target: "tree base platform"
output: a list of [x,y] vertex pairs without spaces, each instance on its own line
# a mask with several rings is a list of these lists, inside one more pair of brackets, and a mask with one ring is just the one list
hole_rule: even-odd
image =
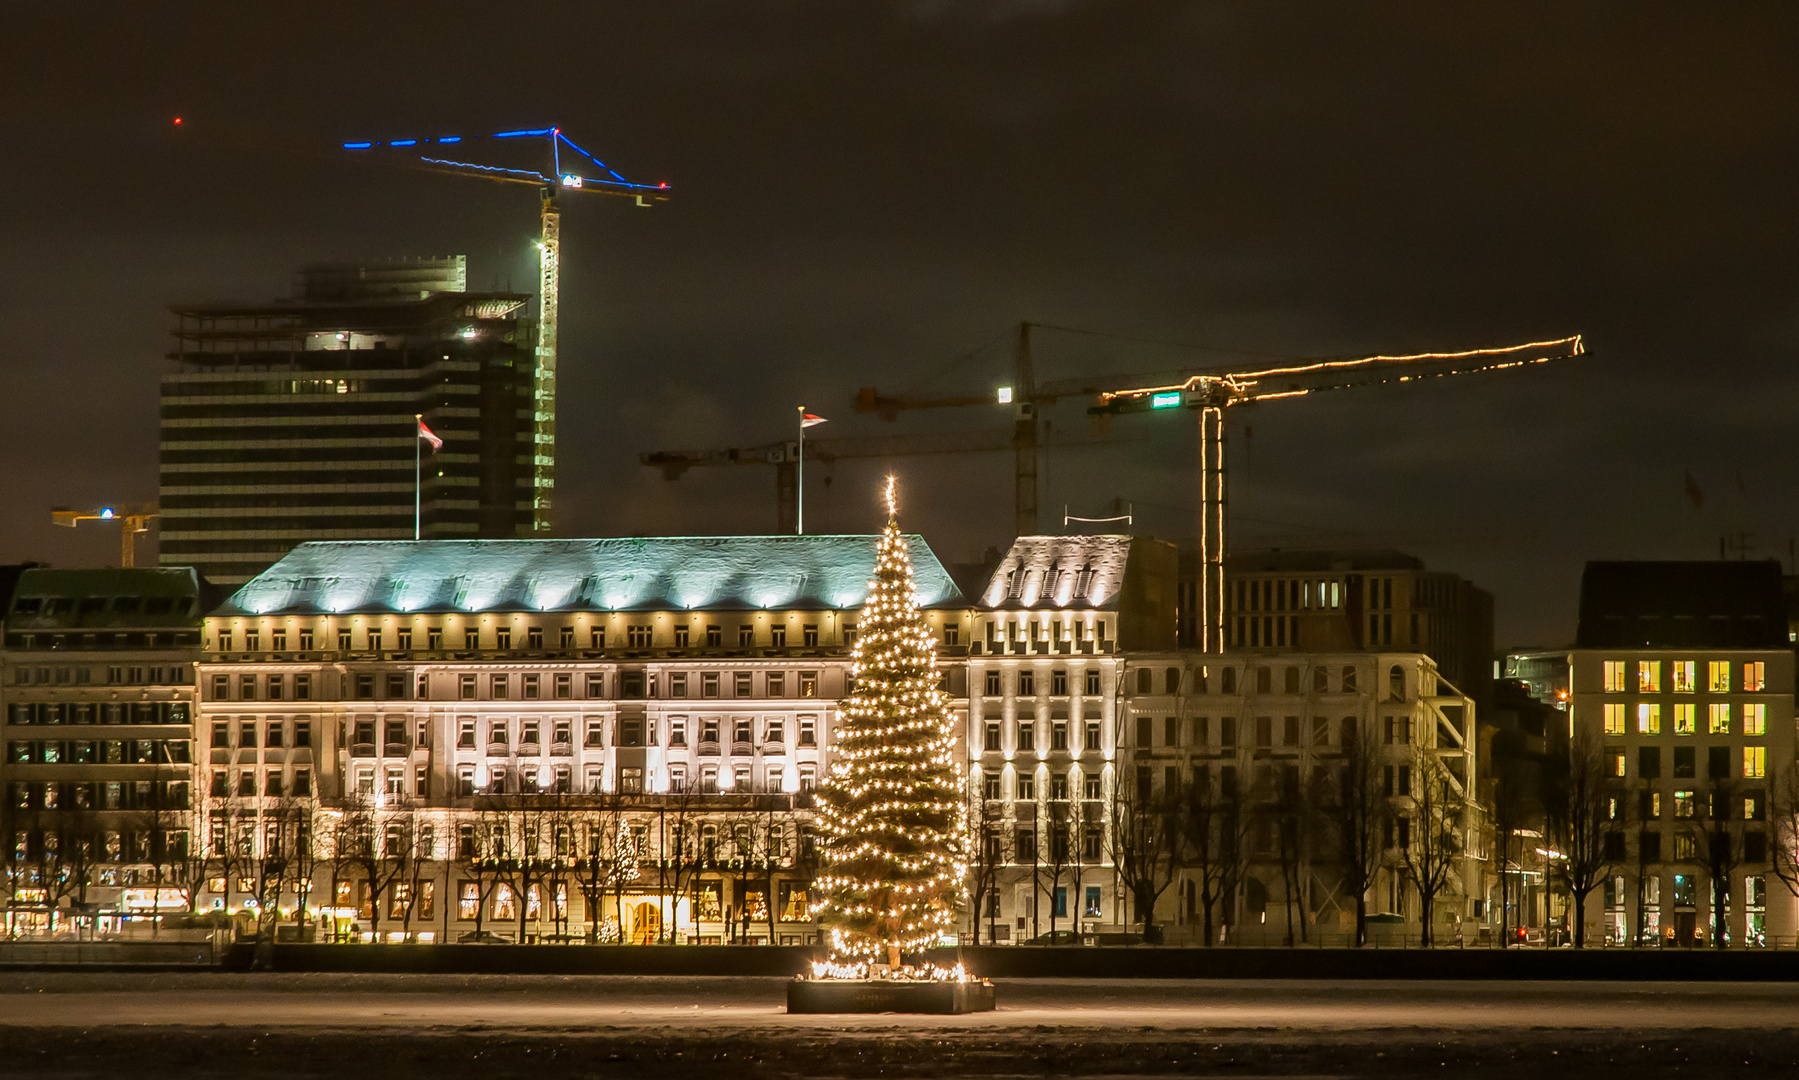
[[917,982],[877,980],[796,979],[788,984],[787,1001],[789,1014],[847,1014],[898,1013],[947,1015],[995,1010],[995,991],[991,982]]

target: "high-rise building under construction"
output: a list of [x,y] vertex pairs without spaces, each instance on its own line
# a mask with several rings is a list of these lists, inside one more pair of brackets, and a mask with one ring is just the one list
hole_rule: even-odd
[[[160,563],[192,566],[216,584],[241,584],[305,540],[414,538],[457,539],[533,536],[535,504],[549,497],[554,461],[537,447],[534,430],[535,324],[522,316],[529,294],[467,291],[464,256],[308,267],[300,273],[294,298],[261,305],[174,305],[175,368],[161,383]],[[443,444],[421,440],[420,420]]]

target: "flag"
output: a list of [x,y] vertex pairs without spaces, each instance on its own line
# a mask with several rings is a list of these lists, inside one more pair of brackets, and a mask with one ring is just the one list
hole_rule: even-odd
[[1685,493],[1687,497],[1693,504],[1696,510],[1703,507],[1704,496],[1702,491],[1689,471],[1685,475]]
[[827,418],[811,413],[802,411],[801,424],[802,429],[812,427],[827,422]]
[[443,439],[435,434],[421,418],[417,421],[418,429],[417,435],[431,444],[434,453],[442,449]]

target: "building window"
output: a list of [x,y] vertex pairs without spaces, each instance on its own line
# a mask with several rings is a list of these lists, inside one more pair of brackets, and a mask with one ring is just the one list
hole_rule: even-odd
[[1765,734],[1765,717],[1766,705],[1761,703],[1745,703],[1743,707],[1743,725],[1742,734],[1752,736],[1761,736]]
[[314,634],[312,629],[308,628],[298,630],[298,647],[300,651],[305,652],[313,651],[314,645]]
[[1742,666],[1742,691],[1747,692],[1762,692],[1765,685],[1765,663],[1760,661],[1745,662]]
[[1051,749],[1055,751],[1066,751],[1068,747],[1068,724],[1064,722],[1052,723],[1052,738]]
[[512,648],[512,641],[511,628],[506,626],[500,626],[495,628],[495,640],[497,649],[508,650]]
[[505,700],[509,698],[509,677],[505,674],[491,674],[490,679],[490,698],[494,700]]
[[1626,728],[1626,714],[1627,706],[1622,703],[1605,703],[1603,707],[1603,726],[1604,734],[1610,736],[1621,736],[1625,734]]
[[528,700],[538,700],[541,695],[540,677],[536,674],[525,674],[522,678],[524,698]]
[[754,645],[754,627],[750,624],[739,624],[737,638],[739,647],[749,647]]
[[248,701],[257,699],[257,675],[241,675],[239,679],[239,694],[240,700]]
[[1034,735],[1035,727],[1033,722],[1026,720],[1021,720],[1018,725],[1017,734],[1018,743],[1017,747],[1020,752],[1034,752]]
[[1677,790],[1674,794],[1674,815],[1676,819],[1693,819],[1696,815],[1696,801],[1692,790]]
[[604,697],[604,675],[599,673],[588,673],[585,677],[585,696],[590,699],[600,699]]
[[681,699],[687,698],[687,674],[680,672],[675,672],[668,675],[670,698]]
[[1711,693],[1727,693],[1731,690],[1730,681],[1730,661],[1708,661],[1707,667],[1708,673],[1708,688]]
[[1731,725],[1730,720],[1730,707],[1728,703],[1711,703],[1708,707],[1708,734],[1729,734]]
[[785,680],[784,673],[771,672],[766,675],[766,695],[770,698],[785,698]]
[[1637,708],[1638,720],[1638,733],[1648,735],[1659,735],[1661,731],[1661,714],[1660,705],[1656,703],[1640,703]]
[[707,672],[702,674],[701,680],[702,686],[702,697],[707,698],[718,698],[720,694],[720,675],[715,672]]
[[751,672],[733,672],[734,698],[748,698],[752,696],[752,683]]
[[1692,693],[1696,688],[1696,662],[1688,660],[1672,662],[1672,676],[1673,692],[1678,693]]
[[1695,733],[1696,719],[1696,705],[1689,703],[1676,703],[1674,707],[1674,734],[1679,735],[1690,735]]
[[1019,801],[1035,801],[1035,780],[1034,775],[1020,772],[1015,779],[1015,798]]
[[568,673],[557,673],[554,677],[554,693],[556,698],[562,700],[572,699],[572,675]]
[[476,696],[476,676],[472,674],[463,674],[458,676],[458,697],[463,700],[473,700]]
[[805,747],[811,747],[816,746],[816,717],[809,715],[800,715],[798,719],[799,730],[798,745]]
[[648,625],[633,625],[627,627],[627,646],[631,648],[647,648],[651,646],[652,640],[652,627]]
[[1089,751],[1097,751],[1101,749],[1101,724],[1089,722],[1085,726],[1085,737],[1084,748]]
[[818,673],[814,671],[801,671],[799,675],[799,688],[798,697],[805,699],[816,698],[818,694]]
[[1746,779],[1755,779],[1764,778],[1766,774],[1766,746],[1744,746],[1742,750],[1742,777]]
[[1017,678],[1017,697],[1035,697],[1034,673],[1027,670],[1019,672]]
[[1638,664],[1638,691],[1644,693],[1659,693],[1661,689],[1661,661],[1649,660],[1640,660]]
[[459,722],[457,747],[461,749],[474,749],[476,744],[476,721],[471,718],[462,718]]

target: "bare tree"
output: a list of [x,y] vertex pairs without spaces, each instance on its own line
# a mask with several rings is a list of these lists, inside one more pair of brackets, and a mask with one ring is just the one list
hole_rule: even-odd
[[1045,849],[1039,861],[1048,884],[1050,941],[1054,943],[1058,917],[1056,901],[1059,896],[1065,896],[1063,882],[1074,866],[1077,823],[1074,818],[1075,812],[1070,801],[1065,799],[1052,799],[1046,803],[1044,816],[1041,820],[1041,842]]
[[1353,897],[1355,914],[1355,943],[1358,948],[1367,944],[1367,896],[1374,886],[1384,852],[1384,840],[1391,818],[1392,806],[1384,791],[1383,756],[1378,746],[1369,735],[1347,725],[1342,738],[1344,755],[1329,812],[1332,823],[1337,857],[1343,876],[1343,890]]
[[371,933],[378,942],[383,899],[397,882],[401,881],[412,863],[413,823],[415,815],[409,804],[400,804],[392,808],[378,807],[366,799],[353,798],[347,801],[334,835],[334,859],[339,875],[349,870],[351,880],[360,880],[365,891],[363,911],[369,915]]
[[1518,833],[1530,819],[1533,800],[1526,772],[1523,767],[1521,751],[1502,753],[1498,748],[1505,742],[1522,741],[1514,732],[1500,732],[1494,736],[1493,745],[1495,749],[1490,775],[1494,861],[1499,877],[1499,910],[1498,943],[1501,948],[1510,947],[1511,874],[1519,862]]
[[1697,805],[1685,831],[1692,839],[1696,860],[1705,871],[1711,887],[1710,909],[1714,948],[1722,950],[1728,947],[1728,906],[1736,870],[1743,859],[1743,815],[1730,811],[1741,803],[1737,786],[1726,771],[1714,771],[1708,780],[1693,796]]
[[1120,781],[1114,787],[1108,809],[1107,847],[1119,879],[1132,896],[1135,920],[1141,924],[1145,941],[1155,940],[1155,904],[1178,872],[1182,842],[1181,813],[1178,804],[1155,797],[1153,791],[1139,791],[1136,782]]
[[1228,793],[1214,789],[1209,773],[1201,773],[1183,791],[1182,836],[1182,862],[1192,877],[1197,878],[1203,943],[1208,946],[1215,944],[1214,909],[1228,897],[1233,882],[1241,875],[1243,849],[1236,792]]
[[1412,748],[1412,792],[1399,795],[1404,807],[1400,811],[1402,825],[1410,824],[1399,856],[1405,873],[1420,898],[1421,944],[1427,947],[1434,943],[1434,913],[1438,899],[1454,890],[1455,874],[1465,853],[1464,832],[1467,810],[1467,798],[1431,748],[1414,744]]
[[[503,852],[505,817],[484,809],[475,820],[460,822],[456,842],[454,864],[465,877],[463,884],[473,885],[474,932],[477,936],[482,932],[489,901],[499,879],[499,858],[493,829],[502,830],[498,850]],[[459,893],[447,899],[460,908],[463,898]]]
[[1781,769],[1771,761],[1768,776],[1767,833],[1770,846],[1769,861],[1770,870],[1795,898],[1799,900],[1799,768]]
[[[987,799],[979,786],[971,783],[969,787],[969,817],[971,837],[969,893],[972,911],[971,925],[975,944],[980,944],[980,923],[983,913],[991,910],[993,898],[997,895],[999,867],[1005,858],[1003,840],[1004,822],[996,811],[998,804]],[[993,943],[991,924],[989,930],[989,943]]]
[[1610,826],[1609,804],[1615,793],[1605,775],[1601,748],[1584,732],[1569,742],[1566,759],[1557,762],[1560,778],[1554,789],[1559,797],[1551,815],[1552,832],[1560,849],[1555,871],[1571,903],[1575,925],[1573,935],[1574,948],[1585,947],[1585,909],[1588,897],[1608,877],[1612,867],[1605,845]]

